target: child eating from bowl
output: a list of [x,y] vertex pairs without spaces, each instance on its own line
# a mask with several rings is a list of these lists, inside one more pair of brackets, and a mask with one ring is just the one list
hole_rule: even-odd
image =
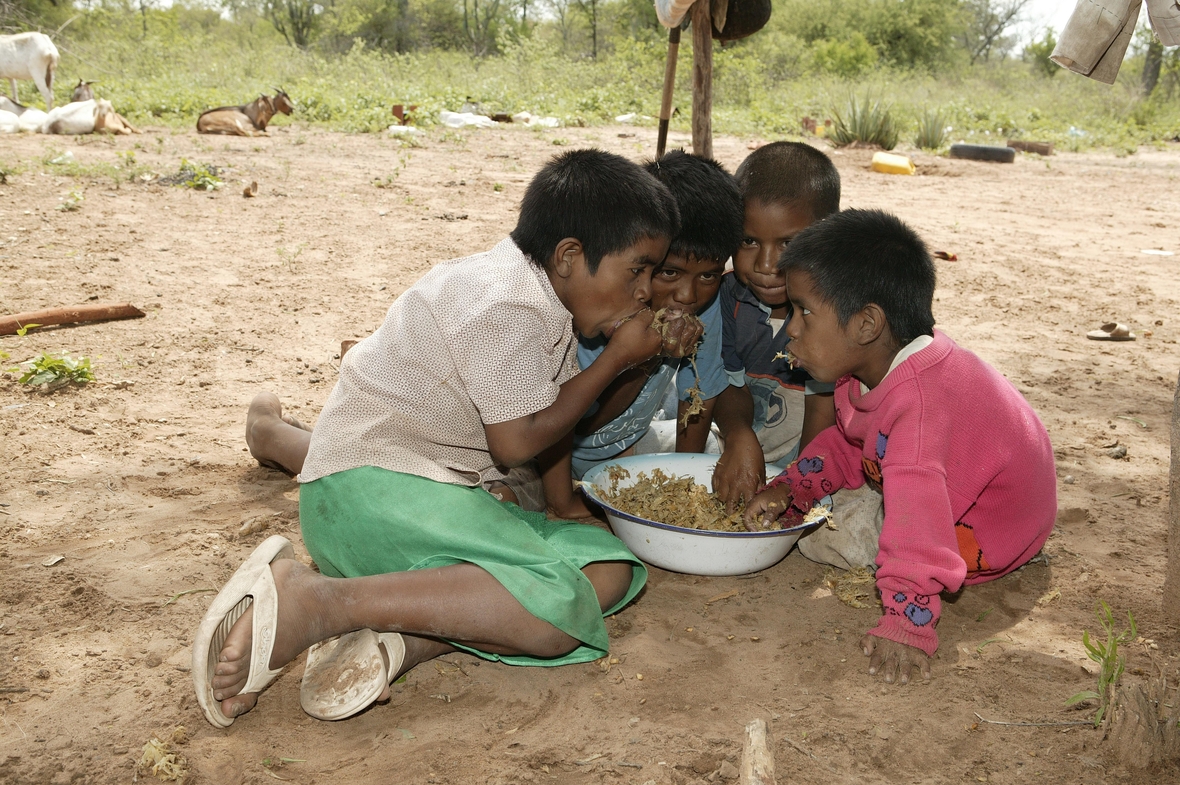
[[[741,238],[742,202],[735,180],[717,162],[675,150],[644,167],[669,188],[677,202],[681,220],[679,233],[672,239],[667,255],[652,275],[652,310],[673,316],[664,353],[624,373],[612,383],[575,428],[572,453],[573,476],[579,479],[596,463],[636,452],[659,452],[661,439],[644,438],[661,424],[652,420],[665,401],[666,394],[675,386],[677,409],[668,424],[675,428],[675,449],[679,452],[705,452],[716,397],[730,384],[721,362],[721,315],[717,295],[726,261],[736,249]],[[580,367],[589,367],[608,345],[602,336],[579,339],[578,358]],[[562,489],[546,487],[549,498]]]
[[936,274],[927,247],[914,231],[892,215],[876,210],[846,210],[800,233],[783,253],[779,266],[785,274],[793,313],[787,328],[795,361],[818,381],[835,382],[836,424],[816,436],[796,460],[753,499],[746,512],[748,528],[768,527],[783,511],[807,512],[818,499],[839,489],[869,484],[882,490],[886,515],[879,535],[869,526],[861,535],[876,538],[876,583],[885,612],[861,642],[872,675],[882,671],[887,682],[908,683],[915,666],[927,680],[936,647],[941,593],[1001,577],[1029,561],[1048,539],[1056,514],[1055,462],[1047,432],[1030,405],[998,371],[933,327],[932,303]]
[[779,256],[797,234],[839,210],[841,177],[825,153],[799,142],[775,142],[757,149],[743,161],[736,173],[744,204],[743,237],[733,259],[733,272],[725,276],[719,296],[724,332],[722,355],[731,386],[718,397],[714,415],[725,445],[714,475],[714,488],[730,509],[742,499],[748,502],[765,480],[766,462],[784,466],[818,433],[833,423],[832,387],[812,379],[807,372],[788,363],[788,336],[783,326],[792,317],[785,279],[777,267]]
[[[291,544],[278,535],[263,542],[217,595],[194,637],[192,671],[199,702],[209,722],[225,728],[246,711],[291,660],[310,646],[301,691],[303,709],[321,720],[347,718],[388,693],[388,685],[415,664],[457,649],[513,664],[557,665],[595,660],[610,650],[604,618],[634,598],[646,580],[646,569],[613,534],[593,526],[549,519],[493,497],[482,485],[557,444],[619,373],[654,356],[664,341],[651,326],[651,274],[678,228],[678,209],[666,187],[633,162],[598,150],[577,150],[554,158],[534,177],[524,196],[516,229],[489,252],[439,264],[393,302],[382,325],[343,357],[339,380],[311,434],[282,419],[276,398],[251,407],[251,450],[258,459],[300,469],[300,524],[304,544],[321,571],[316,573],[295,560]],[[580,373],[575,362],[575,333],[610,339],[597,361]]]

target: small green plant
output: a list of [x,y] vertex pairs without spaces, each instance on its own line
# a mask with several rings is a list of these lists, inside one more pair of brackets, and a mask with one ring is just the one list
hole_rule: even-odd
[[56,207],[57,211],[68,212],[72,212],[80,210],[84,197],[82,192],[78,190],[71,190],[67,197],[62,197],[61,201]]
[[1083,644],[1089,658],[1099,664],[1096,690],[1079,692],[1068,699],[1066,705],[1071,706],[1086,700],[1097,700],[1098,709],[1094,718],[1095,727],[1099,726],[1113,704],[1118,683],[1124,671],[1125,656],[1118,654],[1118,645],[1129,643],[1137,638],[1137,628],[1132,614],[1128,611],[1129,628],[1116,635],[1114,631],[1114,616],[1112,610],[1104,601],[1100,601],[1096,614],[1106,635],[1105,642],[1091,641],[1088,631],[1083,631]]
[[498,182],[493,184],[493,188],[494,192],[502,192],[504,189],[504,185]]
[[551,140],[551,144],[558,146],[564,146],[569,144],[569,140],[565,138],[561,137],[556,137]]
[[210,165],[190,162],[182,158],[175,184],[196,190],[211,191],[221,188],[223,183],[218,177],[220,170],[216,167]]
[[886,150],[891,150],[897,145],[900,134],[898,125],[892,113],[891,106],[868,95],[860,99],[852,94],[843,110],[834,110],[835,121],[830,137],[837,146],[845,146],[855,143],[878,146]]
[[45,351],[41,356],[30,362],[28,369],[18,379],[19,383],[32,386],[48,385],[51,390],[71,383],[79,385],[94,381],[95,377],[91,369],[91,360],[87,357],[72,358],[68,353],[63,353],[59,358]]
[[915,144],[918,148],[926,150],[936,150],[943,145],[946,134],[946,122],[943,113],[939,110],[928,109],[923,111],[918,121],[918,127],[915,139]]

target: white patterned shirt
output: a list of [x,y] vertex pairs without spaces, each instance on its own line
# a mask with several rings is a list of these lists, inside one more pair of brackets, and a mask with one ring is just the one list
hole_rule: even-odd
[[443,482],[473,486],[505,477],[506,470],[494,464],[483,427],[530,415],[551,406],[558,398],[559,386],[578,373],[571,314],[561,304],[544,270],[534,265],[508,237],[488,252],[438,264],[394,302],[378,330],[351,348],[342,360],[339,379],[316,424],[299,481],[306,482],[356,467],[374,466]]

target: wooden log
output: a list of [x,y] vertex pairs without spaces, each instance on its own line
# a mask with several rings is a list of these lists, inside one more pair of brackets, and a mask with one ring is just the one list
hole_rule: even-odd
[[1171,445],[1168,544],[1166,576],[1163,593],[1163,609],[1165,619],[1175,627],[1180,627],[1180,378],[1178,378],[1173,407],[1170,432]]
[[656,159],[661,158],[665,153],[669,126],[672,110],[672,104],[679,47],[682,29],[678,26],[669,30],[668,37],[668,48],[659,121]]
[[774,757],[771,749],[767,723],[760,719],[755,719],[746,726],[746,733],[739,779],[740,785],[776,785]]
[[1044,156],[1052,156],[1054,147],[1052,142],[1037,142],[1022,140],[1007,140],[1007,146],[1022,152],[1028,152],[1038,154]]
[[17,334],[19,329],[30,324],[45,326],[138,318],[145,316],[144,312],[130,304],[89,304],[78,306],[52,308],[39,311],[21,313],[5,317],[0,317],[0,335],[10,335]]
[[700,156],[712,158],[712,129],[711,120],[712,98],[712,25],[710,0],[696,0],[691,10],[691,25],[693,32],[693,88],[692,141],[693,153]]

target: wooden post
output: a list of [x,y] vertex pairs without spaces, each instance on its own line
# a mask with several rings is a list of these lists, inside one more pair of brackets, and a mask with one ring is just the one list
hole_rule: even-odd
[[740,785],[776,785],[774,756],[771,749],[767,723],[763,720],[757,719],[750,722],[746,727],[746,737],[744,745],[740,773]]
[[1166,577],[1163,594],[1163,605],[1164,617],[1173,627],[1180,627],[1180,379],[1178,379],[1174,402],[1170,432],[1171,447],[1169,503],[1169,527]]
[[693,88],[692,141],[693,153],[699,156],[713,157],[711,120],[712,98],[712,24],[710,0],[696,0],[691,10],[691,25],[693,32]]
[[669,30],[668,37],[668,48],[659,123],[656,158],[660,158],[665,154],[670,119],[672,111],[672,104],[679,47],[682,29],[678,26]]

